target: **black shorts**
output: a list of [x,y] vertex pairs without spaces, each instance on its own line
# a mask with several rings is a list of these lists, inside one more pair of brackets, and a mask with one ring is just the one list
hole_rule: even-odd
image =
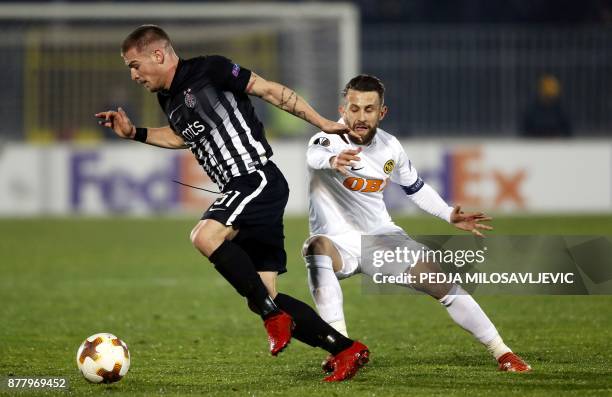
[[286,253],[284,247],[284,232],[283,217],[289,194],[289,187],[283,175],[274,163],[270,161],[262,168],[251,174],[233,178],[223,190],[223,195],[216,200],[203,215],[201,219],[212,219],[239,230],[238,234],[232,241],[244,249],[252,260],[257,271],[274,271],[280,274],[286,272]]

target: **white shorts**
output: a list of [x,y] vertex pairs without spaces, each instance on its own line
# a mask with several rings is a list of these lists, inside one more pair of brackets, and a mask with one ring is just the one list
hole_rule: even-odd
[[305,243],[306,247],[312,239],[316,237],[325,237],[332,241],[341,256],[342,262],[342,267],[339,271],[335,273],[338,279],[342,279],[347,278],[356,273],[358,273],[361,261],[361,233],[354,231],[349,232],[337,235],[328,235],[320,234],[310,236]]
[[[363,234],[356,231],[350,231],[345,233],[336,235],[329,235],[319,234],[311,236],[305,241],[305,247],[314,238],[320,236],[325,237],[331,240],[341,256],[342,262],[342,267],[339,271],[335,273],[338,279],[344,279],[358,273],[362,273],[361,258],[362,238]],[[398,234],[404,237],[416,246],[420,247],[421,244],[413,240],[400,228],[394,225],[393,227],[367,234],[369,235]]]

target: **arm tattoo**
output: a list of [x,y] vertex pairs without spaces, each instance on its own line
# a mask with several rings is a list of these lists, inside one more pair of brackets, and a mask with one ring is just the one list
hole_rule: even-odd
[[289,107],[289,103],[294,96],[297,102],[297,95],[292,91],[289,92],[289,94],[285,100],[285,91],[288,90],[286,87],[283,87],[281,93],[281,98],[280,102],[278,106],[282,109],[293,113],[291,109]]
[[[283,110],[287,111],[304,120],[309,121],[306,116],[306,113],[303,111],[298,111],[297,106],[299,99],[298,95],[293,91],[290,90],[283,86],[281,93],[281,98],[278,107]],[[286,95],[286,91],[289,91],[288,95]]]
[[296,114],[296,108],[298,100],[298,96],[296,94],[295,98],[291,112],[294,114]]

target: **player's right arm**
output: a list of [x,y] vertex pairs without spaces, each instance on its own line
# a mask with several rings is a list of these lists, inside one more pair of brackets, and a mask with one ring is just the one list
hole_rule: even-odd
[[361,152],[361,148],[340,150],[334,148],[329,139],[322,134],[316,134],[311,140],[307,152],[307,164],[310,169],[333,169],[348,177],[346,168],[351,166],[353,162],[357,162],[361,160],[357,155]]
[[[136,128],[122,108],[119,107],[117,111],[108,111],[97,113],[95,116],[100,119],[99,124],[111,129],[120,137],[124,139],[134,139],[136,132]],[[163,148],[178,149],[184,149],[187,147],[183,139],[179,136],[168,126],[154,128],[147,128],[147,133],[145,143]]]
[[342,151],[336,155],[330,158],[329,161],[331,168],[339,172],[345,176],[349,176],[347,168],[352,166],[354,162],[355,163],[361,160],[358,154],[363,150],[359,147],[355,149],[346,149]]

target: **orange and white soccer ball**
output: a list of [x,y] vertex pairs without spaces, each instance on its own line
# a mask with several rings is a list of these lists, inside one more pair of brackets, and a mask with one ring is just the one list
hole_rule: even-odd
[[87,338],[78,349],[76,358],[78,367],[85,378],[92,383],[111,383],[116,382],[123,378],[129,370],[130,364],[130,354],[127,345],[121,340],[114,335],[109,333],[98,333]]

